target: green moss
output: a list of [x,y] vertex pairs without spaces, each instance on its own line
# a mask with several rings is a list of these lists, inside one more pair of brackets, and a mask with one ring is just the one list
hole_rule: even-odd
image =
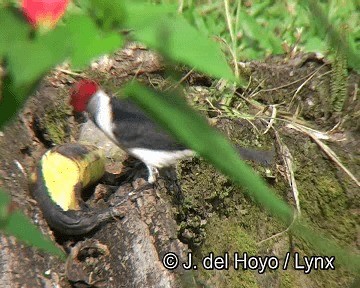
[[[197,158],[190,161],[184,161],[178,165],[178,169],[182,193],[182,200],[178,208],[178,219],[180,223],[180,233],[196,252],[198,260],[212,252],[217,256],[223,256],[226,251],[232,257],[235,251],[241,253],[246,252],[251,256],[261,255],[265,256],[271,254],[273,241],[269,241],[258,247],[256,243],[286,229],[274,218],[270,216],[261,208],[257,206],[246,195],[241,187],[236,187],[224,176],[203,160]],[[248,271],[229,269],[231,270],[212,271],[200,270],[200,282],[207,282],[210,287],[262,287],[257,271]],[[285,238],[285,246],[288,247],[286,240],[288,236],[284,233],[284,237],[278,237],[275,242]]]
[[[213,251],[215,255],[222,255],[226,252],[239,251],[246,251],[250,254],[262,256],[276,255],[282,261],[292,244],[301,255],[311,256],[319,254],[303,240],[295,237],[290,243],[287,232],[258,246],[256,243],[285,230],[284,226],[258,206],[246,195],[241,187],[236,187],[225,177],[204,161],[199,158],[179,163],[178,170],[182,193],[182,199],[178,207],[178,219],[181,227],[180,234],[184,235],[189,244],[197,253],[197,260]],[[303,217],[310,220],[313,224],[325,233],[330,234],[339,242],[345,244],[351,244],[356,242],[356,219],[349,208],[348,196],[344,188],[345,183],[340,181],[333,166],[319,153],[318,146],[307,139],[294,137],[285,139],[293,154],[295,165],[295,175],[300,195],[300,204]],[[305,283],[307,287],[338,287],[350,283],[352,275],[340,267],[336,267],[336,271],[313,271],[310,275],[306,275],[301,271],[295,271],[291,267],[285,271],[280,269],[260,275],[256,272],[242,271],[200,271],[200,279],[206,279],[210,287],[284,287],[288,288],[297,287]],[[287,201],[293,205],[292,193],[285,178],[275,169],[276,179],[273,189]],[[247,136],[246,130],[238,130],[236,125],[230,122],[224,130],[231,136],[241,137],[251,139],[256,136]],[[259,138],[259,143],[263,143],[263,138]]]
[[68,119],[71,114],[71,109],[64,103],[57,103],[54,107],[49,110],[47,110],[44,116],[41,121],[43,127],[46,132],[46,136],[47,140],[52,142],[54,144],[61,144],[65,143],[69,136],[69,132]]
[[40,102],[35,101],[34,114],[33,113],[34,120],[33,127],[36,135],[45,145],[50,146],[66,143],[70,141],[72,130],[74,123],[69,121],[72,114],[72,110],[68,102],[69,93],[67,88],[55,90],[51,87],[45,87],[36,98],[40,100]]
[[324,161],[319,158],[318,165],[306,168],[308,169],[301,168],[297,171],[298,185],[300,193],[300,204],[304,213],[319,227],[330,233],[339,241],[343,244],[350,244],[356,241],[356,221],[353,214],[349,210],[349,205],[346,193],[333,172],[322,168],[321,161],[326,168]]
[[[321,152],[319,152],[319,147],[300,135],[298,136],[292,135],[291,138],[286,139],[287,145],[291,150],[296,163],[296,168],[295,175],[299,192],[300,204],[302,215],[305,219],[310,219],[312,225],[316,227],[325,234],[330,235],[338,243],[344,246],[353,245],[357,240],[358,221],[355,214],[351,211],[347,186],[347,181],[339,176],[338,170],[332,162],[326,160]],[[345,286],[350,282],[352,277],[350,273],[345,271],[341,266],[336,266],[336,271],[314,271],[309,275],[305,276],[301,276],[304,280],[322,287],[338,287]],[[314,249],[301,239],[294,239],[295,244],[300,254],[310,256],[319,254]],[[292,275],[299,275],[299,271],[290,271]]]
[[334,112],[342,112],[344,104],[348,94],[347,88],[348,84],[347,59],[346,55],[338,48],[335,53],[331,71],[331,98]]
[[288,288],[297,287],[293,285],[296,281],[295,275],[291,273],[289,272],[291,271],[285,271],[281,273],[280,282],[279,288]]
[[213,287],[236,287],[251,288],[258,287],[254,272],[240,270],[234,270],[231,266],[234,252],[238,252],[241,256],[243,252],[247,252],[250,255],[257,255],[257,248],[253,237],[247,234],[245,230],[237,223],[225,218],[213,217],[208,224],[206,228],[206,234],[207,236],[204,244],[201,248],[201,258],[208,255],[211,251],[216,256],[224,256],[224,252],[228,252],[230,257],[230,269],[217,271],[215,270],[210,270],[200,269],[200,278],[206,279],[206,282]]

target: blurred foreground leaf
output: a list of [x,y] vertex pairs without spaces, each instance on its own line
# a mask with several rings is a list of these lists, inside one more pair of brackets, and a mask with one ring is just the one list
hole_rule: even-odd
[[95,59],[100,56],[114,51],[120,48],[123,43],[120,34],[113,32],[104,34],[98,29],[93,21],[88,16],[72,16],[68,21],[65,31],[63,41],[67,41],[67,38],[69,38],[71,50],[70,57],[71,55],[71,63],[74,68],[84,68],[84,66],[88,65],[90,61]]
[[[6,55],[10,51],[14,44],[25,39],[28,35],[30,31],[30,27],[26,25],[25,21],[18,16],[14,14],[11,10],[2,9],[0,8],[0,25],[1,29],[0,38],[0,59]],[[7,29],[7,27],[11,27],[11,29]]]
[[31,223],[27,217],[21,212],[17,210],[11,211],[10,204],[11,206],[10,198],[5,192],[0,189],[0,229],[7,234],[15,236],[17,239],[22,241],[29,245],[31,245],[51,254],[55,255],[63,259],[65,258],[65,253],[55,245],[53,241],[47,237],[43,235],[35,225]]
[[137,40],[160,52],[164,56],[174,61],[193,67],[197,70],[215,77],[237,82],[241,79],[236,79],[221,50],[220,45],[197,30],[192,26],[181,16],[175,13],[174,5],[166,5],[156,6],[142,3],[144,4],[131,4],[127,5],[127,16],[125,24],[128,28],[135,29],[133,32]]
[[[28,24],[15,16],[15,13],[9,10],[4,9],[0,11],[0,24],[8,25],[1,28],[6,32],[0,34],[0,61],[2,56],[4,57],[6,66],[7,74],[3,82],[0,103],[0,128],[15,115],[27,98],[34,90],[41,79],[47,73],[54,67],[67,59],[71,61],[73,67],[78,68],[83,67],[91,61],[104,54],[112,52],[119,48],[122,44],[122,38],[117,32],[106,33],[102,33],[99,29],[88,16],[80,15],[72,16],[68,17],[65,25],[59,26],[45,34],[34,35],[30,38]],[[13,25],[15,30],[14,35],[10,32]]]
[[16,86],[13,81],[13,80],[8,74],[5,78],[2,84],[2,89],[1,93],[2,97],[0,100],[0,129],[11,119],[16,116],[17,111],[20,109],[27,98],[32,92],[37,85],[37,81],[33,83],[26,83]]

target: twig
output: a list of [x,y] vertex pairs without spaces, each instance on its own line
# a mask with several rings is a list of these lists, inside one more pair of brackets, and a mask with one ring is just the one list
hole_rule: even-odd
[[71,71],[66,69],[60,68],[56,68],[56,71],[61,72],[65,74],[66,74],[79,77],[83,78],[87,77],[82,74]]
[[14,162],[18,169],[20,170],[24,177],[27,177],[26,171],[25,170],[21,164],[18,160],[14,160]]
[[355,102],[357,98],[358,86],[357,82],[356,84],[355,82],[353,96],[353,101]]
[[273,126],[274,120],[275,122],[277,112],[276,105],[270,105],[271,109],[272,107],[272,112],[270,120],[268,123],[267,127],[263,133],[264,134],[266,134]]
[[181,14],[183,12],[184,2],[183,0],[179,0],[179,2],[178,13]]
[[194,68],[192,68],[189,72],[185,73],[187,74],[185,75],[177,82],[172,85],[170,85],[162,91],[169,91],[167,90],[176,88],[189,77],[194,70]]
[[284,165],[285,163],[286,174],[289,184],[292,190],[295,202],[298,215],[299,217],[301,214],[300,204],[299,197],[299,193],[294,175],[293,164],[293,158],[288,147],[282,141],[280,136],[276,130],[275,132],[276,138],[279,146],[280,148],[281,155],[283,159]]
[[221,109],[216,108],[211,102],[208,98],[205,98],[205,100],[210,106],[210,107],[214,109],[214,111],[215,111],[221,115],[222,115],[222,113]]
[[275,234],[267,238],[256,243],[258,246],[270,240],[280,236],[288,232],[293,225],[296,219],[297,219],[297,215],[295,214],[291,223],[285,230]]
[[236,51],[233,50],[236,48],[236,41],[237,43],[235,36],[232,25],[232,18],[230,14],[229,8],[229,4],[228,0],[224,0],[224,3],[226,20],[230,36],[232,43],[232,49],[230,49],[233,58],[235,73],[236,78],[240,77],[239,76],[239,71],[236,54]]
[[324,64],[322,65],[307,78],[296,90],[289,104],[290,107],[293,102],[295,98],[300,91],[320,70],[321,69],[326,65]]
[[313,72],[309,73],[309,74],[298,79],[289,83],[272,88],[264,89],[260,90],[260,92],[270,92],[275,91],[280,89],[285,88],[289,86],[293,85],[307,78],[313,74],[315,72]]
[[249,99],[238,92],[235,91],[235,95],[239,96],[242,99],[251,105],[259,109],[263,110],[265,106],[265,105],[260,103],[255,100]]
[[306,129],[302,126],[295,123],[291,124],[287,124],[286,127],[299,131],[307,135],[312,139],[313,139],[318,146],[327,154],[329,158],[337,164],[360,188],[360,181],[343,165],[333,150],[328,146],[319,140],[319,138],[316,134],[311,131]]

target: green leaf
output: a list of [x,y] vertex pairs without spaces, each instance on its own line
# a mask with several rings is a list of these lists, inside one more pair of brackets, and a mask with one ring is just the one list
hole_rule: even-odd
[[311,0],[303,1],[303,3],[307,4],[312,17],[313,22],[318,29],[319,36],[323,36],[326,35],[330,46],[336,50],[340,50],[343,54],[347,56],[348,64],[350,67],[360,71],[360,58],[359,53],[354,46],[351,41],[348,40],[350,37],[346,31],[340,31],[329,21],[327,16],[317,1]]
[[127,1],[125,6],[127,16],[124,23],[127,28],[134,29],[133,34],[137,40],[160,52],[166,57],[170,59],[187,65],[215,77],[224,78],[233,81],[238,81],[234,76],[218,44],[201,33],[192,26],[181,16],[176,13],[177,5],[155,5],[141,2]]
[[0,101],[0,129],[9,121],[15,116],[17,111],[20,109],[27,98],[34,90],[37,85],[38,81],[33,82],[29,83],[24,83],[19,86],[15,86],[11,77],[7,75],[4,80],[2,84],[2,92],[1,90],[2,98]]
[[193,27],[181,16],[167,17],[163,16],[138,30],[134,31],[135,38],[140,41],[159,51],[165,56],[173,60],[193,67],[197,70],[215,77],[224,78],[233,81],[240,81],[236,79],[223,54],[218,44],[205,36],[199,32]]
[[245,34],[250,38],[259,41],[260,47],[271,51],[275,54],[279,54],[283,52],[281,44],[281,40],[277,38],[269,29],[266,29],[256,22],[257,21],[245,12],[240,10],[239,17],[239,22]]
[[[2,98],[0,102],[0,127],[6,122],[16,115],[16,112],[20,109],[27,98],[34,90],[41,79],[51,68],[65,60],[69,52],[69,42],[65,32],[62,28],[58,28],[44,35],[32,38],[28,37],[24,37],[12,43],[11,49],[7,53],[6,57],[7,63],[7,75],[3,81],[2,90]],[[10,30],[9,28],[4,30]]]
[[97,20],[97,22],[105,31],[109,31],[111,29],[118,29],[126,16],[125,7],[125,3],[122,1],[112,1],[94,0],[90,0],[91,4],[91,9],[88,9],[90,14],[94,16]]
[[116,33],[113,33],[105,35],[100,35],[100,32],[90,18],[86,16],[74,16],[69,19],[66,28],[67,36],[72,45],[71,58],[72,65],[76,68],[82,68],[86,65],[88,65],[90,61],[104,54],[112,52],[121,47],[122,43],[122,39],[120,35]]
[[175,17],[177,10],[177,5],[166,5],[168,4],[157,5],[136,1],[127,1],[125,6],[126,10],[126,14],[125,25],[127,28],[134,29],[141,29],[146,27],[150,25],[150,26],[155,25],[156,27],[156,22],[165,17]]
[[7,52],[11,50],[14,44],[25,39],[29,35],[30,29],[28,24],[11,10],[9,9],[0,9],[0,25],[1,29],[0,38],[0,59],[7,54]]
[[9,211],[9,205],[11,201],[11,200],[8,194],[1,191],[1,188],[0,190],[0,229],[4,229],[2,228],[6,225],[6,221],[8,217]]
[[37,41],[28,41],[18,42],[9,53],[8,59],[9,63],[8,68],[9,68],[9,72],[12,76],[14,80],[14,85],[18,86],[34,82],[40,78],[55,65],[65,60],[66,55],[66,51],[58,48],[63,48],[61,43],[40,41],[44,39],[40,39]]
[[323,40],[316,36],[311,36],[313,37],[309,37],[304,44],[306,52],[307,51],[312,52],[317,51],[315,52],[320,52],[324,53],[328,50],[327,49],[326,41]]
[[[7,200],[5,201],[0,201],[0,229],[4,231],[7,234],[15,236],[17,239],[22,241],[29,245],[39,248],[44,251],[50,253],[59,257],[65,260],[65,253],[59,248],[47,237],[43,235],[35,225],[30,222],[24,214],[17,210],[11,212],[9,198],[7,194],[0,189],[0,200]],[[10,211],[7,213],[2,213],[5,211]]]
[[[170,95],[153,91],[136,83],[130,83],[124,89],[124,94],[130,97],[151,116],[180,141],[197,152],[211,163],[236,183],[244,187],[246,192],[273,215],[276,216],[288,226],[291,221],[293,212],[291,208],[268,188],[264,182],[259,176],[252,172],[250,168],[240,160],[237,153],[229,142],[218,132],[209,126],[205,120],[196,113],[181,99],[176,95]],[[325,237],[313,228],[308,226],[304,221],[295,220],[291,230],[299,237],[304,239],[313,245],[319,252],[323,252],[330,256],[335,256],[337,260],[351,271],[356,272],[360,271],[360,256],[355,254],[351,251],[340,247],[331,240],[327,240],[331,236]]]
[[2,94],[2,98],[0,104],[0,127],[6,122],[16,115],[16,112],[20,109],[27,98],[34,90],[41,79],[51,68],[65,60],[68,53],[69,55],[69,48],[67,48],[66,35],[62,29],[57,29],[46,34],[33,39],[25,38],[14,43],[7,53],[7,68],[8,74],[3,81]]
[[99,30],[88,16],[74,16],[68,18],[67,25],[58,27],[54,30],[43,35],[39,35],[32,39],[25,38],[14,42],[7,54],[8,65],[7,69],[9,74],[4,80],[2,91],[2,98],[0,104],[0,127],[7,121],[14,116],[41,79],[49,70],[69,57],[74,67],[82,67],[89,64],[92,59],[115,50],[121,46],[122,41],[121,36],[115,33],[109,34],[102,37]]

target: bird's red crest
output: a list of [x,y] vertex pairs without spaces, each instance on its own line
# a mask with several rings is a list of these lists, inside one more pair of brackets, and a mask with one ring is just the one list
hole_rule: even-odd
[[88,103],[92,96],[98,91],[99,87],[97,83],[95,81],[87,79],[83,79],[85,80],[81,80],[74,84],[71,90],[71,98],[70,103],[73,107],[75,111],[80,112],[81,112],[85,111]]

